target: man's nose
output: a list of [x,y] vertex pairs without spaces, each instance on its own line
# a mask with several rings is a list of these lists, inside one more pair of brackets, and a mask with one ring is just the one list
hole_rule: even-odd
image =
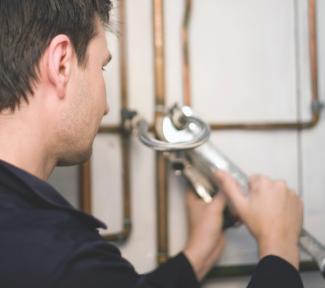
[[108,104],[107,104],[104,112],[104,116],[105,116],[110,112],[110,108]]

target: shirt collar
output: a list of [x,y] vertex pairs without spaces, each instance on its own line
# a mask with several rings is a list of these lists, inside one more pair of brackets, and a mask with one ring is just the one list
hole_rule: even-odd
[[[15,191],[19,190],[18,191],[26,196],[36,198],[38,203],[41,203],[50,208],[55,209],[67,211],[77,214],[81,218],[88,223],[97,228],[101,228],[106,229],[107,227],[103,222],[92,216],[84,213],[76,209],[63,197],[54,189],[51,185],[44,181],[21,169],[1,160],[0,161],[0,177],[1,181],[11,185],[14,183],[16,187]],[[10,178],[15,178],[14,181],[9,181]]]

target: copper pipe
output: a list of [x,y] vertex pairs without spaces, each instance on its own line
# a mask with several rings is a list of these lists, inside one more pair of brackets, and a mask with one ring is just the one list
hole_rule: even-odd
[[183,104],[187,106],[191,106],[191,87],[190,80],[191,82],[190,71],[190,62],[189,39],[189,29],[192,11],[192,0],[187,0],[185,4],[186,5],[185,10],[182,26],[181,37],[182,35],[183,63],[182,67],[183,77]]
[[103,134],[121,134],[123,131],[122,127],[120,126],[122,125],[104,125],[100,127],[98,133]]
[[121,81],[120,85],[121,89],[121,104],[122,108],[127,108],[129,104],[128,101],[128,88],[127,65],[128,61],[127,40],[127,34],[126,7],[126,0],[119,0],[119,16],[120,28],[120,32],[122,36],[119,39],[119,44],[120,58],[119,56],[120,64],[120,77]]
[[[130,149],[129,136],[123,129],[123,123],[119,125],[108,125],[104,126],[99,129],[99,134],[117,134],[121,135],[122,157],[123,166],[122,164],[123,174],[121,180],[123,184],[123,226],[121,231],[111,234],[104,234],[103,238],[107,240],[122,243],[128,239],[132,229],[131,214],[130,176]],[[128,104],[127,75],[127,59],[126,36],[126,29],[125,0],[119,0],[119,17],[122,24],[120,27],[120,32],[122,35],[119,40],[120,52],[121,94],[121,104],[122,108],[127,108]],[[80,166],[81,182],[81,201],[80,206],[82,210],[89,214],[92,212],[91,201],[93,195],[91,187],[91,160],[84,165]]]
[[314,128],[318,123],[319,122],[319,118],[318,116],[317,118],[315,113],[312,114],[312,118],[310,121],[304,122],[299,122],[301,121],[290,123],[292,122],[266,123],[268,122],[262,123],[247,123],[243,124],[239,123],[218,124],[214,123],[210,124],[211,130],[250,130],[255,131],[278,130],[302,130]]
[[[309,0],[309,43],[310,63],[312,87],[312,98],[313,104],[321,104],[319,96],[318,73],[318,50],[317,27],[317,13],[316,0]],[[320,106],[318,107],[314,107],[314,122],[317,124],[320,118],[320,114],[321,110]]]
[[[124,129],[122,125],[117,126],[111,125],[105,125],[101,126],[98,132],[100,134],[121,134],[125,133]],[[155,130],[154,124],[151,124],[149,127],[149,131],[152,132],[156,131]]]
[[160,264],[165,262],[169,257],[169,245],[168,241],[169,237],[168,224],[168,216],[166,212],[168,209],[168,175],[166,159],[162,153],[156,153],[156,173],[157,205],[157,227],[159,227],[158,232],[158,245],[157,262]]
[[[164,0],[153,0],[153,20],[154,42],[154,51],[155,59],[154,63],[155,79],[155,103],[156,107],[155,116],[155,124],[162,115],[159,108],[165,106],[165,63],[164,30]],[[161,153],[156,153],[156,176],[157,206],[157,221],[158,233],[157,237],[158,241],[158,248],[157,259],[158,263],[162,263],[168,259],[169,252],[168,241],[168,219],[167,215],[168,207],[168,181],[167,164],[165,159]]]
[[[154,67],[155,81],[155,93],[156,105],[164,107],[165,103],[165,63],[164,30],[164,6],[163,8],[164,0],[154,0],[153,10],[154,38],[154,50],[155,58],[154,62],[155,68]],[[160,114],[157,111],[156,114]]]

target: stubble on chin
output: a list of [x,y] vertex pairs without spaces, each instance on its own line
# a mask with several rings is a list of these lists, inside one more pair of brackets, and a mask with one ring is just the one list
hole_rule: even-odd
[[70,153],[59,158],[56,166],[60,167],[64,167],[78,165],[82,164],[86,162],[91,159],[93,149],[92,148],[92,144],[87,150],[82,152],[76,153]]

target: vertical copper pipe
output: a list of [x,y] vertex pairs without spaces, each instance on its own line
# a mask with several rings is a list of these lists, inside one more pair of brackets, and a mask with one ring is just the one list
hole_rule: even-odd
[[168,176],[167,165],[166,160],[162,153],[156,153],[156,173],[157,205],[157,217],[158,217],[157,221],[158,229],[157,228],[158,234],[158,247],[157,262],[160,264],[166,261],[169,257],[169,243],[168,238],[169,240],[168,221]]
[[189,29],[191,17],[192,9],[192,0],[186,0],[185,7],[184,17],[183,19],[181,35],[182,41],[182,46],[183,54],[182,52],[183,62],[182,68],[183,76],[183,104],[187,106],[191,106],[191,86],[190,65],[189,34]]
[[317,13],[316,0],[309,0],[309,34],[310,40],[309,38],[310,61],[311,72],[312,92],[312,99],[313,103],[316,107],[314,105],[313,116],[313,122],[317,124],[320,118],[320,107],[316,106],[321,103],[319,101],[318,70],[318,50],[317,45],[318,47],[317,34]]
[[[317,24],[316,9],[316,5],[315,0],[309,0],[309,18],[310,50],[311,67],[312,87],[312,94],[313,96],[318,95],[318,81],[317,74],[318,76],[317,49]],[[316,99],[313,100],[317,100],[317,97]]]
[[[155,116],[155,124],[159,120],[161,113],[159,107],[165,107],[165,58],[164,35],[164,0],[153,0],[153,19],[154,41],[154,51],[155,91],[155,103],[156,107]],[[169,250],[168,245],[168,195],[167,190],[168,184],[167,165],[166,161],[161,153],[156,153],[156,173],[157,205],[157,212],[158,252],[157,259],[158,263],[162,263],[168,259]]]
[[128,59],[127,54],[128,56],[127,49],[127,34],[126,9],[126,5],[125,0],[119,0],[119,20],[121,24],[120,25],[120,32],[121,36],[119,40],[119,47],[120,55],[119,59],[120,63],[120,74],[121,100],[121,104],[122,108],[127,108],[129,104],[128,101],[128,88],[127,65]]
[[153,10],[154,38],[154,50],[155,58],[154,62],[155,84],[155,97],[157,106],[165,106],[165,58],[164,35],[164,5],[163,7],[164,1],[162,0],[154,0]]

